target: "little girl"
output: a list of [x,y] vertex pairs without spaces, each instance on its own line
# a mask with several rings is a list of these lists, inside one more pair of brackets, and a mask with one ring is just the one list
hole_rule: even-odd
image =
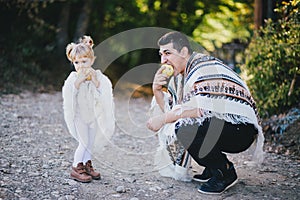
[[76,72],[71,72],[66,80],[62,89],[64,116],[68,129],[72,136],[77,140],[79,144],[75,152],[71,174],[71,178],[80,182],[89,182],[93,179],[101,179],[100,173],[95,171],[92,165],[92,151],[99,152],[103,146],[107,143],[113,133],[115,128],[114,105],[112,91],[112,85],[109,79],[99,70],[95,70],[92,68],[95,58],[93,48],[93,40],[88,36],[83,36],[79,41],[79,43],[71,43],[67,45],[66,52],[67,58],[71,61],[75,68]]

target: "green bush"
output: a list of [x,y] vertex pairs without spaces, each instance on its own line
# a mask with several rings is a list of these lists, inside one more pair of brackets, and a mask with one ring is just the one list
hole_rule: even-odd
[[245,65],[241,66],[242,70],[246,73],[248,85],[257,103],[257,106],[262,117],[266,117],[269,115],[277,114],[283,112],[299,103],[300,95],[300,86],[299,88],[300,74],[300,19],[299,10],[300,4],[300,0],[293,0],[288,2],[284,2],[275,10],[280,16],[277,21],[273,21],[270,19],[266,20],[265,26],[258,30],[246,50],[246,60]]

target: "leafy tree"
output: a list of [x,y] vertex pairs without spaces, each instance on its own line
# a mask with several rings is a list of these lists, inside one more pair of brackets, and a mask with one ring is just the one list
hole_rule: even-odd
[[260,29],[252,40],[246,52],[247,58],[243,69],[248,77],[247,81],[250,88],[253,92],[262,116],[266,117],[266,116],[285,111],[285,110],[298,105],[300,97],[300,72],[299,68],[300,64],[299,58],[300,52],[300,18],[299,16],[300,0],[293,0],[288,2],[283,2],[276,10],[281,16],[278,21],[267,20],[265,26]]
[[193,31],[193,37],[209,51],[213,51],[216,49],[221,48],[224,43],[228,43],[234,40],[234,39],[238,39],[246,44],[251,36],[251,32],[253,28],[253,6],[249,3],[243,3],[240,1],[221,1],[222,3],[216,5],[216,8],[208,13],[204,13],[202,23],[198,24],[196,28]]
[[0,1],[0,26],[2,27],[0,36],[0,68],[2,73],[0,75],[0,90],[3,92],[13,92],[15,84],[22,85],[32,85],[32,83],[45,83],[49,73],[45,70],[48,66],[47,61],[50,57],[52,49],[51,44],[51,33],[55,33],[55,26],[43,19],[43,15],[40,11],[48,6],[48,2],[39,3],[38,1],[12,0],[10,1]]
[[[0,34],[0,67],[3,72],[0,76],[1,91],[11,83],[11,89],[16,83],[20,84],[41,83],[46,85],[51,83],[60,88],[64,79],[71,69],[64,53],[65,47],[68,43],[77,39],[81,34],[90,34],[97,44],[117,33],[133,28],[155,26],[181,31],[197,40],[203,46],[207,49],[212,50],[211,46],[216,47],[235,38],[246,38],[250,36],[251,26],[246,25],[251,21],[250,15],[252,7],[252,0],[152,0],[121,1],[117,0],[70,0],[66,1],[14,0],[0,0],[0,26],[5,27]],[[144,63],[158,61],[157,51],[146,49],[128,53],[113,63],[119,67],[111,69],[117,78],[132,67]],[[209,44],[210,39],[214,42]]]

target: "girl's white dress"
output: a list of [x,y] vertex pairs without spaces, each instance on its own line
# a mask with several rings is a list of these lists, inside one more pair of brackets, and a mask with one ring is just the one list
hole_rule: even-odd
[[88,134],[86,133],[80,133],[76,131],[75,124],[75,118],[80,118],[84,123],[88,124],[97,130],[93,146],[93,152],[97,153],[109,142],[111,137],[114,132],[115,128],[114,103],[113,99],[112,86],[110,81],[100,70],[96,70],[97,78],[100,82],[100,85],[97,89],[91,81],[84,81],[77,90],[74,85],[77,78],[77,72],[71,72],[67,79],[66,79],[62,89],[63,103],[64,118],[68,129],[71,135],[79,142],[82,142],[78,139],[83,137],[79,134]]

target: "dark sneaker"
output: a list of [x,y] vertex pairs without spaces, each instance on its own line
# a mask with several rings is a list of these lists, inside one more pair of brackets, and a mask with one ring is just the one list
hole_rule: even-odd
[[199,182],[207,182],[212,176],[212,174],[209,168],[206,167],[202,173],[203,174],[197,174],[193,176],[193,180]]
[[209,181],[203,184],[198,188],[198,192],[206,194],[220,194],[237,183],[237,175],[235,171],[233,164],[229,169],[223,172],[220,170],[214,170],[212,171],[213,175],[213,177],[208,180]]

